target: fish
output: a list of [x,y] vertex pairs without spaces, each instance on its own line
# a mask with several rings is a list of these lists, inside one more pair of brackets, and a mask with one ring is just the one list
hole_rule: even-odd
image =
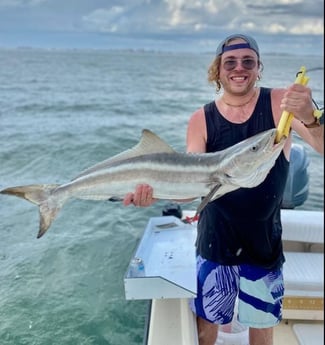
[[134,191],[137,185],[146,183],[153,187],[153,197],[157,199],[172,200],[194,200],[198,198],[202,200],[197,209],[197,214],[211,201],[239,188],[252,188],[263,182],[283,148],[285,139],[275,144],[276,129],[272,128],[248,138],[226,149],[212,153],[199,153],[177,152],[170,145],[149,129],[143,129],[140,140],[135,146],[92,166],[78,174],[74,179],[62,184],[38,184],[10,187],[3,189],[0,193],[19,197],[36,204],[39,208],[40,220],[37,238],[42,237],[49,228],[63,206],[70,199],[107,200],[122,200],[127,193]]

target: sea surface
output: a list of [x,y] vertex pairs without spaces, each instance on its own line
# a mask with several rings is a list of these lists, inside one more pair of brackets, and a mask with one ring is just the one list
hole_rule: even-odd
[[[0,49],[0,189],[17,185],[67,182],[85,168],[131,147],[137,143],[144,127],[156,132],[177,150],[184,151],[187,120],[192,112],[215,97],[214,87],[207,82],[207,68],[214,54],[164,53],[152,51],[58,50],[26,49]],[[37,207],[21,199],[0,194],[0,345],[142,345],[149,301],[129,301],[125,299],[123,278],[131,257],[141,237],[149,217],[160,216],[165,203],[161,201],[149,208],[124,207],[117,202],[73,200],[65,205],[47,233],[40,239],[36,239],[39,220]],[[314,98],[322,107],[324,101],[323,56],[297,56],[287,55],[264,55],[264,71],[260,86],[285,87],[292,83],[300,66],[306,66]],[[310,162],[308,170],[310,178],[309,197],[299,209],[324,210],[324,179],[323,158],[295,137],[295,141],[305,146]]]

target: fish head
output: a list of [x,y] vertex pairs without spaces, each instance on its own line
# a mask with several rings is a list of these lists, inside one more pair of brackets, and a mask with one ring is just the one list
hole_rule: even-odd
[[277,130],[274,128],[262,132],[242,141],[235,145],[227,149],[228,162],[227,167],[224,167],[225,174],[229,182],[234,185],[241,187],[249,188],[254,187],[262,183],[271,169],[274,165],[284,146],[285,142],[285,137],[279,143],[275,143],[275,139]]

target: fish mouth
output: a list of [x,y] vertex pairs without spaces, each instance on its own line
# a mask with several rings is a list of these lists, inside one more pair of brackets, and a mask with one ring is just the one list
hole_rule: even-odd
[[282,137],[279,142],[274,141],[273,144],[272,148],[274,152],[275,151],[279,151],[277,150],[282,149],[286,140],[286,138],[284,137]]
[[283,148],[284,144],[286,140],[285,136],[284,138],[283,136],[279,142],[276,142],[277,129],[275,127],[274,129],[270,134],[270,139],[268,144],[266,148],[268,150],[272,152],[276,152],[282,148]]

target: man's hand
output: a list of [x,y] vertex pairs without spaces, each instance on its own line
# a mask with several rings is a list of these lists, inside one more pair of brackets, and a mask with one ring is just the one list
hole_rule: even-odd
[[138,207],[147,207],[152,205],[157,199],[153,198],[153,189],[150,185],[144,184],[140,184],[139,186],[138,184],[134,193],[128,193],[125,197],[122,203],[126,206],[132,204]]
[[280,107],[283,111],[286,111],[293,114],[295,118],[305,123],[312,123],[314,119],[313,112],[313,105],[312,98],[311,89],[305,86],[298,84],[292,84],[287,90],[284,94],[281,102]]

